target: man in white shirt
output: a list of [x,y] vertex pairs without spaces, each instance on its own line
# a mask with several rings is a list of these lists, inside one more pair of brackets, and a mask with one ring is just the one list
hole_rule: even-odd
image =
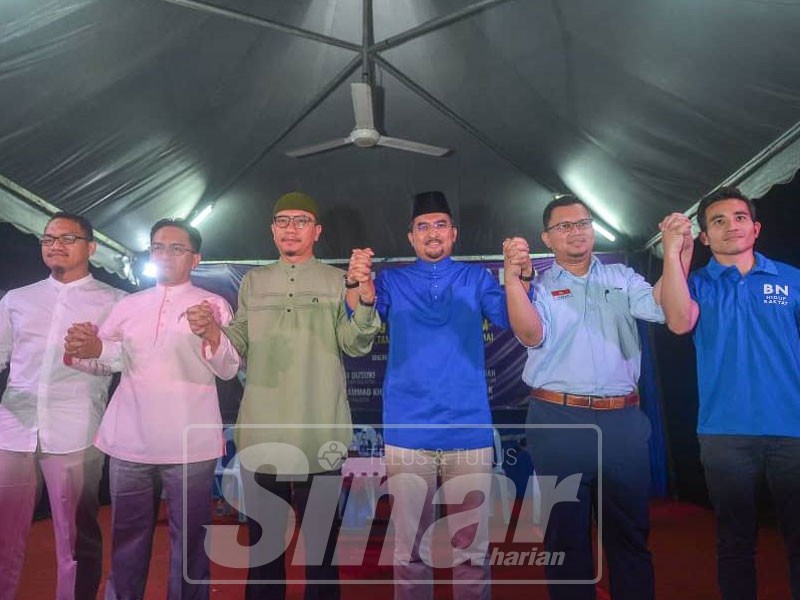
[[[224,445],[215,376],[228,380],[236,376],[240,358],[233,347],[212,348],[197,335],[196,313],[211,310],[216,321],[225,326],[232,318],[231,308],[222,297],[192,285],[189,274],[200,261],[201,235],[187,221],[166,219],[156,222],[151,231],[151,257],[157,268],[157,286],[131,295],[119,302],[96,334],[87,323],[72,327],[67,338],[66,353],[79,359],[96,359],[97,365],[113,371],[121,371],[121,378],[97,433],[95,445],[110,456],[110,488],[112,500],[112,565],[105,596],[107,600],[144,598],[158,504],[163,490],[168,506],[170,541],[170,565],[167,598],[184,600],[207,600],[210,587],[193,582],[210,580],[210,561],[204,550],[205,528],[211,521],[211,495],[216,459],[223,454]],[[86,367],[86,360],[74,360],[76,369]]]
[[0,600],[15,599],[23,566],[26,543],[39,490],[39,472],[44,478],[49,496],[55,536],[57,567],[57,596],[59,600],[95,598],[102,573],[102,539],[97,521],[99,484],[104,458],[91,444],[105,407],[110,377],[84,373],[68,368],[63,361],[63,339],[73,322],[102,323],[124,292],[93,279],[87,264],[95,249],[92,225],[83,217],[59,212],[50,219],[40,240],[43,260],[52,273],[48,279],[8,292],[0,301],[0,371],[10,364],[8,384],[0,404],[0,528],[3,538],[0,548]]

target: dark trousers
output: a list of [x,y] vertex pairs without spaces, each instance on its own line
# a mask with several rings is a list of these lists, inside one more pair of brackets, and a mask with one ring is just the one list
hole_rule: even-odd
[[167,600],[205,600],[209,599],[210,587],[205,582],[210,580],[210,562],[205,550],[206,528],[211,522],[211,495],[216,460],[211,460],[185,464],[152,464],[131,462],[111,457],[109,467],[112,504],[112,537],[111,570],[105,592],[105,600],[140,600],[144,598],[151,557],[153,538],[162,492],[166,493],[168,512],[170,546]]
[[[561,483],[571,476],[579,477],[576,495],[571,501],[560,501],[552,505],[545,531],[544,545],[547,552],[564,552],[563,564],[545,567],[552,600],[595,600],[595,583],[553,583],[557,581],[591,581],[599,579],[599,569],[594,566],[591,532],[593,516],[598,517],[598,527],[608,566],[611,597],[615,600],[652,600],[654,596],[654,573],[647,541],[650,526],[648,505],[650,482],[649,447],[650,425],[648,417],[636,407],[604,411],[562,406],[532,399],[529,408],[527,424],[541,426],[527,431],[528,445],[537,475],[540,479],[543,505],[549,505],[547,496],[554,476]],[[603,453],[598,457],[598,439]]]
[[[282,540],[285,535],[289,516],[289,509],[281,508],[293,504],[298,514],[298,527],[302,524],[305,518],[311,488],[316,477],[340,477],[342,472],[338,470],[308,476],[307,480],[277,481],[275,475],[259,473],[248,473],[260,487],[283,500],[285,504],[272,511],[268,519],[255,520],[248,517],[249,542],[251,547],[256,545],[263,535]],[[333,564],[335,546],[338,539],[341,521],[337,511],[334,516],[321,564],[316,565],[306,564],[305,600],[336,600],[340,599],[338,566]],[[245,600],[284,600],[286,593],[286,554],[282,554],[275,559],[262,565],[251,565],[248,572],[248,581],[245,594]],[[246,506],[251,507],[260,499],[256,496],[246,498]],[[313,584],[317,580],[327,580],[337,582],[326,584]],[[275,583],[254,583],[257,581],[271,581]]]
[[796,600],[800,600],[800,438],[756,436],[700,435],[701,458],[705,471],[707,485],[717,520],[718,579],[723,600],[754,600],[757,596],[755,560],[758,526],[757,503],[758,490],[765,481],[772,495],[779,523],[787,548],[792,596]]

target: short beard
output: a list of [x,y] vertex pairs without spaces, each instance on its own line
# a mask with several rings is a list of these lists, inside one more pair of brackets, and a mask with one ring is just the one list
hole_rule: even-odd
[[425,256],[430,259],[435,260],[442,259],[445,255],[445,250],[441,246],[435,254],[430,251],[426,251]]

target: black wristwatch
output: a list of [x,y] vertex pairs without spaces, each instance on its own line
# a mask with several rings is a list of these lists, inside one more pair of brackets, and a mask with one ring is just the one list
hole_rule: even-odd
[[348,281],[346,273],[343,277],[346,290],[347,289],[354,289],[359,287],[359,282],[352,282]]
[[359,299],[359,304],[366,307],[374,307],[375,305],[375,300],[374,298],[372,302],[365,302],[360,296]]
[[532,282],[535,277],[536,271],[535,273],[535,268],[528,277],[521,274],[519,275],[519,279],[524,282]]

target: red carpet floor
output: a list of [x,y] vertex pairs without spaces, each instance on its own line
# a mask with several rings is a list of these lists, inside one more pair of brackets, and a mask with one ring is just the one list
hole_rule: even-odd
[[[715,581],[714,536],[713,516],[708,510],[691,505],[667,501],[654,502],[651,510],[653,522],[651,544],[655,562],[657,599],[708,600],[718,598]],[[51,523],[48,519],[34,523],[27,550],[20,600],[45,600],[53,598],[55,586],[55,564]],[[367,549],[363,567],[342,567],[342,578],[350,582],[343,586],[343,599],[348,600],[379,600],[392,598],[391,585],[381,582],[391,579],[391,568],[377,565],[382,539],[375,528]],[[785,600],[789,597],[787,568],[781,537],[773,527],[764,526],[761,533],[758,562],[760,600]],[[168,558],[167,523],[161,518],[157,527],[146,600],[164,599]],[[523,597],[527,600],[547,600],[546,588],[542,585],[493,584],[492,591],[493,600],[517,599]],[[496,566],[492,572],[493,580],[543,579],[541,567],[518,567]],[[211,597],[218,600],[240,599],[244,596],[242,584],[213,584]],[[237,579],[243,572],[214,565],[211,572],[214,579]],[[110,507],[101,509],[101,523],[107,541],[110,525]],[[437,584],[436,599],[441,600],[451,597],[444,573],[442,584]],[[302,583],[289,585],[288,599],[302,599]],[[501,550],[529,551],[531,544],[505,544],[498,546]],[[608,598],[606,591],[607,580],[605,574],[598,587],[598,600]],[[302,578],[302,569],[290,566],[288,579]],[[104,549],[106,573],[110,546],[107,542]]]

